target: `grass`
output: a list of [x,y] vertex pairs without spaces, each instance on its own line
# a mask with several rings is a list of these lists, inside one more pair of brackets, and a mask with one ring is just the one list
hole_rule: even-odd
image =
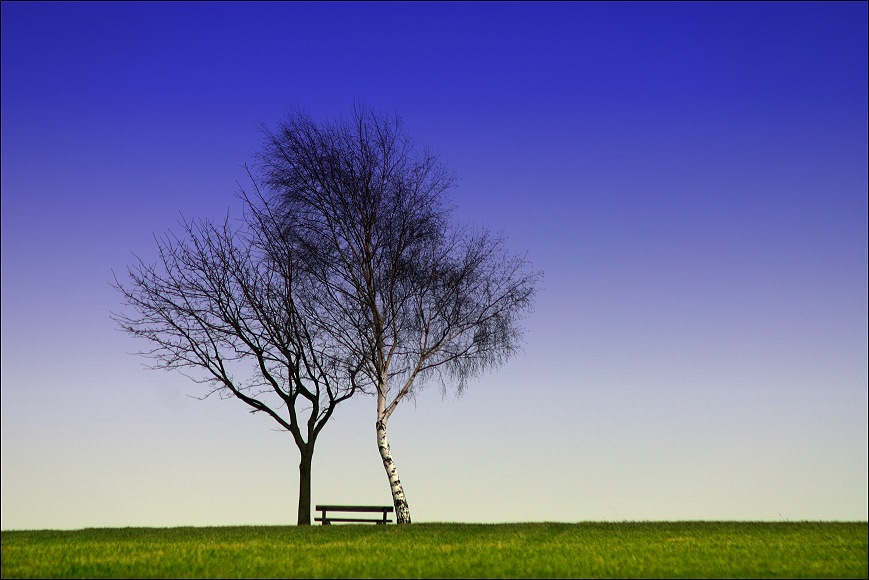
[[252,527],[87,529],[74,531],[2,531],[2,578],[237,577],[241,578],[302,577],[371,578],[384,577],[439,577],[448,578],[537,577],[792,578],[867,578],[867,523],[629,522],[622,523],[422,524],[407,526]]

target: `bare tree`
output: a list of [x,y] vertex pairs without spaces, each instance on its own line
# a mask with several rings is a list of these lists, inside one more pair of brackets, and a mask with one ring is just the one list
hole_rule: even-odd
[[353,369],[339,368],[330,354],[329,338],[307,323],[299,298],[312,287],[300,273],[292,244],[265,204],[253,202],[243,194],[245,213],[240,226],[234,227],[227,218],[222,224],[205,221],[182,221],[182,235],[168,234],[156,240],[160,256],[155,265],[139,261],[129,268],[128,286],[115,279],[114,287],[120,291],[133,313],[111,315],[124,331],[147,340],[152,348],[142,353],[156,361],[152,368],[177,369],[196,381],[211,386],[205,397],[216,393],[223,398],[236,398],[250,406],[253,413],[265,413],[291,434],[300,454],[299,473],[298,525],[311,525],[311,468],[316,439],[338,405],[358,391],[351,380]]
[[472,377],[507,360],[517,349],[521,332],[518,321],[530,309],[540,273],[532,272],[525,258],[507,253],[502,237],[454,226],[444,195],[455,181],[433,154],[417,147],[404,131],[400,121],[358,105],[352,118],[319,124],[302,112],[291,112],[275,132],[264,128],[265,145],[258,159],[264,185],[282,216],[293,222],[290,235],[307,273],[319,288],[306,305],[309,325],[332,338],[334,359],[344,368],[359,369],[350,381],[355,388],[377,395],[376,435],[379,451],[389,480],[398,523],[411,523],[410,511],[387,438],[387,423],[398,404],[431,379],[440,379],[442,386],[453,383],[460,392]]

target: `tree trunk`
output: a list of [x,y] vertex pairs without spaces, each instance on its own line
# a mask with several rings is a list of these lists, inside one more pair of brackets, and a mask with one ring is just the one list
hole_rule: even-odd
[[302,526],[311,526],[311,481],[313,450],[313,444],[309,443],[308,448],[300,451],[301,457],[299,467],[299,487],[298,514],[297,525]]
[[410,512],[392,455],[389,446],[386,431],[386,422],[382,420],[378,420],[376,424],[378,447],[389,482],[396,514],[396,524],[411,524],[411,519]]

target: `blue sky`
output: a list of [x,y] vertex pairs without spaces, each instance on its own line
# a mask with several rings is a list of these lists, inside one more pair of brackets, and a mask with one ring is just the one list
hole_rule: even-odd
[[[867,520],[867,3],[454,3],[2,3],[2,529],[293,523],[295,517],[298,454],[289,436],[236,401],[195,400],[199,387],[180,375],[144,370],[138,343],[116,330],[108,314],[122,305],[108,283],[137,256],[154,256],[154,236],[176,227],[179,217],[217,217],[239,209],[234,194],[260,144],[259,123],[272,126],[295,105],[322,119],[350,112],[356,99],[403,117],[410,135],[435,151],[460,180],[452,195],[457,219],[505,232],[512,250],[524,253],[546,276],[534,313],[526,321],[525,351],[499,370],[474,382],[460,399],[431,387],[402,405],[390,421],[391,444],[415,521],[758,520]],[[391,497],[375,445],[374,400],[361,398],[342,406],[319,440],[314,462],[314,503],[389,503]]]

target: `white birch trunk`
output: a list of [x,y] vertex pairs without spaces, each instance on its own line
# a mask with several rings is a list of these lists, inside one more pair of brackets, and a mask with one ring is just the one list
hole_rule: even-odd
[[389,482],[396,514],[396,524],[411,524],[411,518],[409,509],[395,463],[392,457],[387,437],[386,428],[386,421],[379,418],[376,424],[378,447]]

